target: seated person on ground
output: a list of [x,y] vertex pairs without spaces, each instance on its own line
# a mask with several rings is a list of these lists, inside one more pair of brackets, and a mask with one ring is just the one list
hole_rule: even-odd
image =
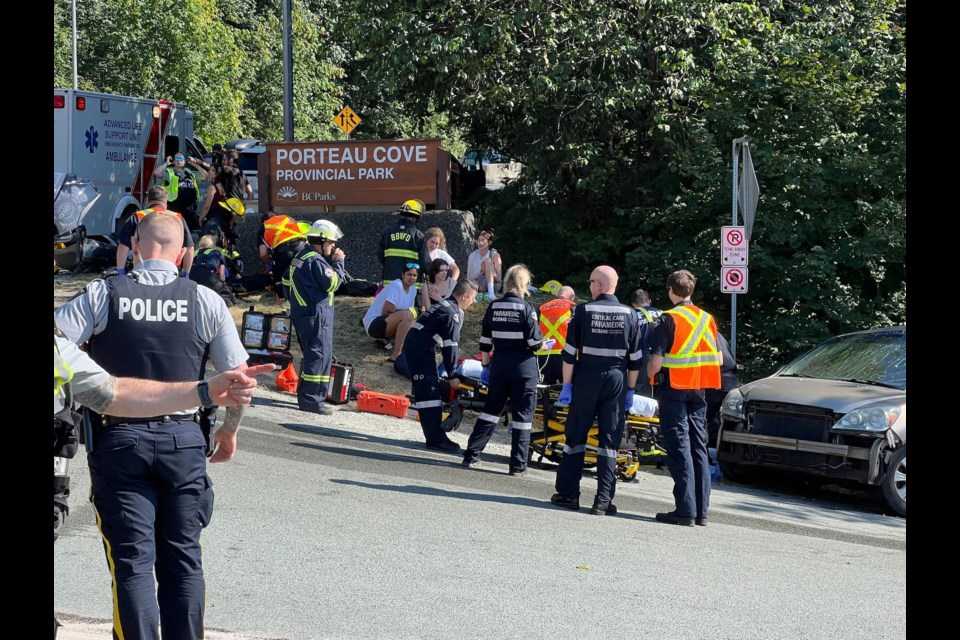
[[498,252],[492,248],[494,237],[493,231],[482,230],[477,237],[477,249],[470,254],[467,261],[467,278],[477,284],[480,292],[486,291],[489,298],[494,298],[496,289],[500,288],[502,276],[502,261]]
[[404,338],[418,315],[417,302],[418,291],[415,285],[419,274],[419,264],[410,262],[406,266],[399,279],[393,280],[377,294],[363,319],[363,326],[370,337],[376,339],[392,339],[394,344],[389,360],[394,361],[401,352]]
[[427,294],[430,300],[431,305],[447,297],[452,293],[457,281],[450,275],[452,267],[450,267],[444,258],[437,258],[432,261],[429,268],[427,282]]
[[460,269],[451,255],[446,250],[446,242],[444,232],[438,227],[429,228],[425,233],[425,239],[431,262],[441,257],[447,264],[450,270],[449,279],[453,280],[452,288],[460,277]]

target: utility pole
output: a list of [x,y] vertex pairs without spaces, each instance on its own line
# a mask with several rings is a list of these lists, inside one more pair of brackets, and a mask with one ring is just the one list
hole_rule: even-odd
[[282,6],[283,38],[284,94],[284,141],[294,141],[293,85],[293,69],[291,36],[292,30],[292,17],[291,0],[283,0]]

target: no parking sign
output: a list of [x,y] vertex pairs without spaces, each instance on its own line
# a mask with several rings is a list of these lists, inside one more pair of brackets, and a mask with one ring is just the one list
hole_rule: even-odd
[[721,267],[721,291],[725,293],[732,293],[737,294],[742,293],[746,293],[748,289],[748,267]]

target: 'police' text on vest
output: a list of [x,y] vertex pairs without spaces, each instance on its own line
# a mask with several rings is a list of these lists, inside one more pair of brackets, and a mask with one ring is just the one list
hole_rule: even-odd
[[125,314],[129,313],[133,320],[153,322],[187,322],[188,300],[159,300],[119,297],[119,319],[123,319]]

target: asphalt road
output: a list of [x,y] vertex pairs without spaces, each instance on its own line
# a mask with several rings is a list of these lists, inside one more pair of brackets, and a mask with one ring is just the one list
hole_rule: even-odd
[[[296,412],[294,399],[265,389],[245,419],[236,460],[209,468],[217,490],[214,517],[202,538],[207,589],[206,620],[211,640],[239,638],[589,638],[637,636],[671,639],[711,638],[877,639],[906,637],[906,520],[882,515],[875,504],[856,495],[785,492],[715,484],[709,526],[687,528],[656,523],[654,513],[672,508],[671,481],[664,471],[644,470],[638,483],[618,485],[616,518],[560,510],[547,502],[553,492],[554,466],[519,479],[507,476],[506,438],[495,438],[480,470],[461,469],[458,457],[423,449],[417,422],[355,412],[352,404],[327,418]],[[68,640],[109,637],[110,581],[87,495],[89,483],[84,460],[75,459],[71,515],[55,549],[55,609],[66,624],[59,637]],[[581,502],[589,506],[597,484],[589,471],[583,479]],[[455,439],[464,445],[473,422],[469,413]]]

